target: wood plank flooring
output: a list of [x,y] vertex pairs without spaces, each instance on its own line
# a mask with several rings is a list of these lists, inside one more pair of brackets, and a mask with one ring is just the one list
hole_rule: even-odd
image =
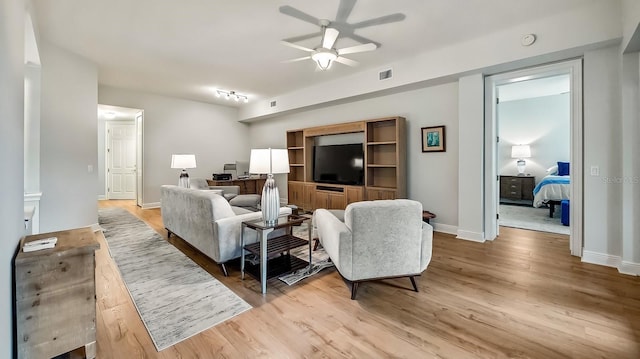
[[[328,269],[293,286],[288,286],[276,279],[269,281],[268,295],[261,295],[259,283],[252,279],[240,280],[238,268],[230,267],[230,277],[223,277],[219,266],[173,235],[169,241],[253,306],[251,310],[161,352],[156,351],[109,254],[104,238],[100,235],[101,248],[97,253],[97,358],[450,358],[640,358],[640,278],[619,274],[616,269],[582,263],[578,258],[570,256],[567,236],[501,227],[501,236],[493,242],[481,243],[459,240],[453,236],[435,233],[432,262],[421,277],[416,278],[420,293],[413,292],[408,278],[360,284],[357,301],[351,301],[349,288],[334,269]],[[141,210],[131,201],[100,201],[99,207],[121,206],[138,216],[166,238],[159,209]]]

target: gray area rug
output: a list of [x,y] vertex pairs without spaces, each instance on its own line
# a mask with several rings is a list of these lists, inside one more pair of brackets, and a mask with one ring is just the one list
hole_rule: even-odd
[[176,248],[165,240],[154,230],[145,223],[122,208],[100,208],[99,213],[99,222],[104,231],[110,252],[118,267],[122,277],[140,316],[150,335],[158,351],[162,350],[252,308],[252,307]]
[[549,218],[549,208],[535,208],[531,206],[526,206],[508,205],[500,204],[500,214],[499,225],[502,226],[517,228],[570,235],[570,227],[562,225],[561,220],[561,213],[560,206],[556,206],[556,210],[554,214],[554,218]]
[[[314,275],[326,268],[333,267],[333,263],[329,261],[329,257],[328,255],[320,245],[317,250],[312,252],[312,260],[313,264],[311,272],[307,267],[279,277],[277,278],[289,285],[292,285],[304,279]],[[307,246],[304,246],[291,250],[291,254],[300,258],[306,261],[308,261],[309,250]],[[293,234],[298,237],[305,239],[308,239],[308,233],[307,229],[308,223],[304,223],[301,225],[293,228]]]

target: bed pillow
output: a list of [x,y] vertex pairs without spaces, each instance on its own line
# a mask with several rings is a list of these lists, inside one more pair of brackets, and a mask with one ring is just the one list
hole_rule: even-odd
[[568,176],[570,171],[570,163],[568,162],[558,162],[558,176]]
[[558,166],[556,165],[547,169],[546,172],[550,175],[557,175],[558,171]]

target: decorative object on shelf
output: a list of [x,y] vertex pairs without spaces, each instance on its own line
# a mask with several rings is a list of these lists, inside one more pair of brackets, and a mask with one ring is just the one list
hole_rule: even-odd
[[237,102],[241,101],[245,103],[248,103],[248,96],[246,95],[240,94],[234,91],[229,91],[217,89],[216,91],[215,89],[215,94],[217,98],[223,97],[227,100],[233,99]]
[[423,127],[421,130],[422,132],[422,152],[446,152],[445,139],[445,125],[442,126]]
[[183,169],[180,173],[179,179],[178,186],[182,187],[189,188],[189,176],[186,170],[192,168],[196,168],[196,160],[194,154],[172,154],[171,169]]
[[272,225],[276,223],[279,213],[280,204],[279,197],[279,192],[272,174],[289,173],[289,166],[288,151],[285,149],[251,149],[249,172],[253,174],[267,174],[267,179],[262,191],[261,208],[264,220],[268,225]]
[[511,157],[518,159],[516,163],[519,176],[523,176],[525,171],[526,165],[524,158],[530,158],[531,154],[530,145],[513,145],[512,148]]

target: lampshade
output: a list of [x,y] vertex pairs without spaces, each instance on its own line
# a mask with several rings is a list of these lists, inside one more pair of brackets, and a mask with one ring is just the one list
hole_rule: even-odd
[[270,174],[289,173],[289,166],[288,151],[285,149],[253,149],[251,150],[249,170],[250,173],[259,174]]
[[514,158],[520,158],[518,159],[525,158],[529,158],[531,157],[531,153],[530,146],[528,145],[514,145],[513,147],[512,145],[511,157]]
[[196,168],[196,160],[194,154],[172,154],[171,168],[178,169]]

